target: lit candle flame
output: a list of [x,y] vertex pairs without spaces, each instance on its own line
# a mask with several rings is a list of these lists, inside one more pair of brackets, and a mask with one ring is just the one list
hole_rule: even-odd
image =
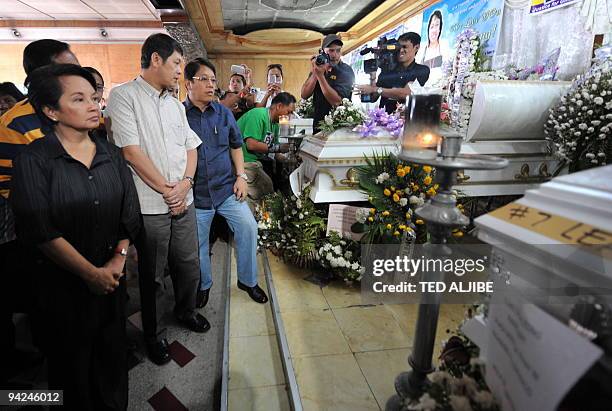
[[430,145],[434,142],[435,138],[435,136],[430,133],[427,133],[421,136],[421,140],[424,145]]

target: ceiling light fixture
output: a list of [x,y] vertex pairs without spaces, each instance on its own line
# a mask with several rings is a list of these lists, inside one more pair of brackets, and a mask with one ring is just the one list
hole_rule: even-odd
[[21,37],[21,33],[16,29],[12,29],[12,33],[14,37],[19,38]]
[[108,37],[108,32],[103,28],[101,28],[100,31],[100,35],[105,38]]

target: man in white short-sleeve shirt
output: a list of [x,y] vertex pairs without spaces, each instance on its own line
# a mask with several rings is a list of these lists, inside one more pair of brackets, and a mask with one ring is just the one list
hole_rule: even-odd
[[143,330],[149,358],[159,366],[170,361],[167,340],[158,336],[157,323],[157,297],[163,295],[163,275],[168,264],[175,291],[175,303],[174,314],[181,323],[194,332],[206,332],[210,327],[208,321],[195,311],[196,296],[200,274],[195,213],[192,188],[197,162],[197,148],[202,142],[188,124],[183,105],[168,92],[176,83],[181,73],[182,47],[171,37],[162,33],[149,36],[143,45],[141,52],[141,75],[135,80],[114,88],[110,94],[106,111],[112,141],[122,149],[125,158],[131,167],[139,198],[143,220],[143,228],[135,243],[138,253],[139,284],[140,288]]

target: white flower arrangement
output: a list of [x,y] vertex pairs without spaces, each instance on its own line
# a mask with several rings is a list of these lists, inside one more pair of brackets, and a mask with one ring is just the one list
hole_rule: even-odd
[[296,108],[296,114],[302,118],[312,118],[314,115],[314,111],[313,98],[312,96],[307,99],[302,99],[297,103]]
[[329,237],[325,238],[323,243],[318,250],[318,261],[322,267],[331,271],[336,275],[344,279],[346,282],[359,281],[362,275],[365,271],[365,268],[361,266],[359,255],[359,245],[356,241],[342,239],[337,232],[332,231]]
[[322,131],[329,133],[337,129],[345,127],[351,128],[351,129],[364,122],[366,117],[364,113],[348,99],[344,98],[341,104],[333,109],[329,114],[324,117],[324,120],[319,123],[319,126]]
[[566,95],[562,97],[558,105],[550,110],[550,114],[545,126],[545,135],[552,153],[558,158],[568,162],[571,171],[606,165],[611,161],[612,149],[612,55],[606,55],[598,59],[587,73],[576,77]]
[[390,178],[390,175],[386,172],[382,172],[384,173],[379,174],[375,181],[378,184],[382,184],[382,183]]

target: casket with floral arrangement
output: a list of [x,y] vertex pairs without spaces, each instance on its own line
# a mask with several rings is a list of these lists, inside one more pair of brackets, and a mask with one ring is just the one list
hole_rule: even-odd
[[383,150],[390,153],[398,152],[403,121],[398,114],[390,115],[380,110],[374,110],[366,114],[358,107],[352,104],[348,99],[344,99],[341,105],[336,107],[320,124],[321,132],[313,136],[306,136],[298,153],[304,163],[294,173],[294,180],[299,183],[293,187],[296,193],[300,191],[300,185],[311,184],[310,198],[316,203],[367,201],[367,196],[360,191],[356,168],[366,165],[365,158]]

